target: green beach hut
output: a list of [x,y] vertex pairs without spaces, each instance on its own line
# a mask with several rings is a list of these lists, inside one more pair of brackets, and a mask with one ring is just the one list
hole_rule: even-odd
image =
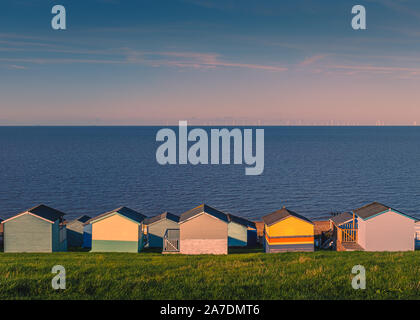
[[4,233],[4,252],[50,252],[67,251],[66,227],[63,223],[63,219],[64,213],[45,205],[41,204],[16,215],[2,222]]

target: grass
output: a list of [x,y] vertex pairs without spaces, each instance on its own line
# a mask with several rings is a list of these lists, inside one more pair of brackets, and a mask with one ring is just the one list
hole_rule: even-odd
[[[77,252],[37,254],[25,253],[16,254],[0,253],[0,299],[419,299],[420,289],[420,252],[390,253],[317,251],[313,253],[291,253],[265,254],[259,249],[252,250],[233,250],[228,256],[199,256],[165,255],[156,252],[128,253],[99,253]],[[352,276],[351,268],[358,263],[366,268],[366,290],[354,290],[351,285]],[[52,267],[59,264],[66,268],[66,290],[53,290],[50,282],[54,276],[51,272]]]

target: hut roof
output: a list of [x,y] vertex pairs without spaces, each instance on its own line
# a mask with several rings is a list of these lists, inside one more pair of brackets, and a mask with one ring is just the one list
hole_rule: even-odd
[[353,219],[353,215],[351,213],[347,212],[343,212],[330,218],[331,221],[337,226],[341,225],[346,222]]
[[164,213],[151,217],[145,219],[144,222],[145,225],[149,225],[162,220],[166,219],[171,220],[177,223],[179,222],[180,217],[169,212],[164,212]]
[[66,224],[68,224],[78,222],[84,224],[88,223],[88,222],[91,218],[92,217],[85,215],[83,215],[75,219],[68,221],[63,222]]
[[283,207],[283,208],[267,215],[262,217],[262,221],[263,220],[265,224],[269,226],[274,224],[289,217],[294,217],[305,221],[309,223],[313,224],[313,222],[307,218]]
[[373,202],[371,203],[366,205],[362,207],[355,210],[353,211],[356,215],[364,220],[370,219],[371,218],[379,214],[381,214],[387,211],[391,210],[402,215],[414,220],[418,220],[417,219],[411,216],[402,213],[388,206],[382,204],[378,202]]
[[140,224],[146,217],[146,216],[138,212],[126,207],[121,207],[116,209],[109,212],[104,213],[97,216],[88,220],[85,224],[93,223],[98,220],[100,220],[106,217],[117,213],[135,222]]
[[208,214],[225,222],[228,223],[229,221],[228,215],[220,211],[205,204],[201,205],[185,212],[180,216],[179,223],[182,223],[200,214],[204,213]]
[[61,219],[65,214],[62,212],[47,206],[43,204],[39,204],[41,205],[36,206],[18,214],[10,218],[3,221],[1,222],[4,223],[26,213],[29,213],[40,218],[48,221],[53,223],[57,220]]
[[230,222],[234,222],[241,225],[252,228],[256,229],[256,227],[255,222],[250,221],[244,218],[236,216],[231,214],[227,214],[229,221]]
[[91,219],[91,217],[86,215],[83,215],[74,220],[81,221],[79,222],[84,223]]
[[313,221],[314,225],[314,234],[317,235],[322,235],[322,233],[327,232],[330,230],[330,221],[326,220],[316,220],[318,221]]

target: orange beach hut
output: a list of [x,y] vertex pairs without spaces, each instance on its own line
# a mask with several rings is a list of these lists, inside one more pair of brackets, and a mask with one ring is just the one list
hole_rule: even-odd
[[114,210],[100,215],[89,220],[88,223],[92,225],[92,247],[91,252],[138,252],[142,250],[143,246],[143,234],[142,229],[143,220],[147,217],[127,207],[121,207]]
[[265,216],[262,218],[264,223],[264,248],[266,253],[293,251],[314,251],[314,226],[313,222],[305,217],[283,207],[283,208]]

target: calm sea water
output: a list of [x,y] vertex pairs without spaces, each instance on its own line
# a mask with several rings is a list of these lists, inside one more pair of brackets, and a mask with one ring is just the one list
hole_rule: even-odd
[[82,214],[95,215],[124,205],[150,216],[166,211],[179,214],[202,203],[206,203],[224,211],[254,219],[278,209],[285,205],[297,212],[312,218],[328,216],[331,211],[351,210],[372,201],[380,201],[408,214],[419,216],[420,210],[420,128],[414,127],[265,127],[265,170],[261,176],[245,176],[243,165],[160,166],[154,158],[158,143],[154,140],[159,127],[0,127],[0,216],[6,218],[42,202],[66,213],[68,219]]

